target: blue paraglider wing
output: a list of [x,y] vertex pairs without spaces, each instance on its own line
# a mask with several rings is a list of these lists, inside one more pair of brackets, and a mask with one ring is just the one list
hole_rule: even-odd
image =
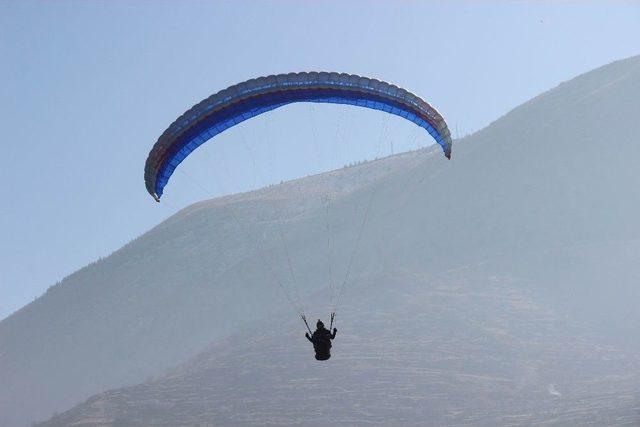
[[159,202],[163,190],[177,166],[200,145],[227,129],[258,115],[290,103],[307,102],[346,104],[379,110],[402,117],[425,129],[442,148],[446,157],[450,158],[452,141],[448,127],[442,116],[431,106],[417,96],[396,86],[374,79],[347,74],[320,72],[304,72],[268,76],[250,80],[230,87],[207,98],[186,112],[167,128],[158,140],[149,154],[145,168],[145,181],[147,190]]

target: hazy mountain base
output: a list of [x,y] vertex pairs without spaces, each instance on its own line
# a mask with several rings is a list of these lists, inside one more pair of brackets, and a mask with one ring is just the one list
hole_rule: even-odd
[[[400,399],[409,423],[423,413],[427,419],[476,424],[532,423],[542,418],[556,424],[609,424],[639,421],[634,401],[637,367],[640,289],[637,285],[640,198],[639,165],[640,58],[613,63],[565,83],[519,107],[485,129],[457,143],[451,163],[429,150],[341,171],[328,187],[340,184],[350,191],[338,192],[333,206],[335,278],[342,274],[370,193],[367,182],[376,187],[372,212],[352,274],[360,292],[346,294],[340,354],[356,366],[338,364],[338,350],[326,369],[315,364],[299,331],[291,323],[289,338],[272,335],[284,319],[283,311],[258,330],[272,354],[245,355],[247,335],[237,334],[238,343],[227,358],[215,348],[203,356],[226,362],[224,371],[187,377],[192,390],[200,381],[209,394],[166,393],[157,405],[164,407],[187,398],[194,405],[183,421],[213,419],[233,425],[279,416],[278,422],[321,424],[327,419],[282,411],[286,400],[325,415],[335,410],[343,423],[365,424],[370,413],[379,424],[402,423],[401,411],[382,413],[389,397]],[[180,213],[110,257],[71,276],[34,303],[0,323],[0,339],[5,344],[0,357],[0,423],[9,426],[43,417],[101,389],[133,383],[177,365],[205,348],[205,344],[237,332],[279,306],[283,296],[260,260],[270,259],[281,279],[288,275],[273,215],[281,211],[292,259],[304,295],[326,288],[326,233],[318,184],[330,174],[255,193],[199,204]],[[477,329],[471,319],[443,320],[406,313],[406,302],[377,306],[368,298],[391,287],[402,295],[430,291],[432,277],[448,280],[444,271],[470,269],[461,293],[477,290],[474,300],[457,311],[486,313],[487,321],[511,326],[498,367],[492,345],[478,346],[473,340],[491,339],[496,332]],[[508,279],[528,303],[544,308],[525,317],[519,310],[507,310],[494,319],[486,302],[498,298],[491,276]],[[526,382],[527,359],[546,372],[525,388],[459,385],[466,366],[485,366],[508,384]],[[408,376],[403,365],[428,370],[432,350],[453,345],[446,370],[452,386],[435,393],[431,382]],[[135,421],[112,397],[117,391],[100,396],[103,417],[125,425]],[[358,391],[355,405],[327,393],[342,378],[353,380],[345,389]],[[395,359],[399,370],[383,384],[400,383],[393,396],[374,385]],[[421,355],[386,357],[384,339],[403,349],[422,348]],[[392,331],[408,329],[408,335],[379,332],[385,338],[367,349],[367,342],[377,337],[366,330],[379,323]],[[255,387],[236,388],[238,404],[215,397],[230,394],[239,377],[256,380]],[[301,374],[314,368],[314,383],[322,391],[310,398]],[[155,406],[149,414],[130,413],[142,423],[164,423]],[[246,219],[247,230],[237,230],[225,202]],[[145,392],[126,395],[132,408],[144,408]],[[139,385],[156,397],[167,378]],[[258,403],[270,395],[281,396],[270,413]],[[560,397],[569,403],[574,395],[584,397],[541,416]],[[85,403],[63,416],[96,411]],[[265,378],[260,366],[272,366],[277,375]],[[521,355],[515,342],[525,342],[530,355]],[[360,332],[349,354],[349,334]],[[364,375],[356,376],[358,366],[369,366]],[[260,389],[260,381],[271,381],[272,388]],[[389,314],[367,319],[379,309]],[[421,315],[439,311],[429,305]],[[411,287],[415,276],[423,286]],[[565,322],[549,321],[548,313]],[[449,331],[443,337],[431,330]],[[305,369],[293,369],[300,360]]]
[[483,271],[470,267],[437,275],[396,272],[387,277],[379,276],[353,290],[357,295],[339,324],[341,328],[330,362],[316,362],[299,324],[286,323],[285,328],[278,328],[279,319],[265,329],[265,322],[212,346],[208,351],[166,377],[140,385],[103,393],[42,426],[93,425],[204,425],[227,426],[260,425],[426,425],[477,426],[549,424],[564,425],[635,425],[640,418],[638,359],[601,343],[590,329],[544,306],[532,291],[534,283],[513,277],[482,275]]

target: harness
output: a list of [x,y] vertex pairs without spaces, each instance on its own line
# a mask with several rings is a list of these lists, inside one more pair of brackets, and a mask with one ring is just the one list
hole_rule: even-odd
[[[310,334],[313,335],[313,332],[312,332],[310,327],[309,326],[305,315],[304,314],[300,314],[301,318],[302,319]],[[336,312],[332,312],[330,316],[330,326],[329,331],[331,332],[333,328],[333,325],[335,317]]]

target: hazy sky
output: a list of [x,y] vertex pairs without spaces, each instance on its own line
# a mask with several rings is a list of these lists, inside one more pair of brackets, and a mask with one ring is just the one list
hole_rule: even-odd
[[71,272],[110,253],[181,208],[210,194],[238,191],[339,166],[353,160],[389,154],[392,142],[396,151],[431,144],[428,135],[409,123],[376,112],[337,106],[295,106],[276,111],[231,130],[187,160],[166,189],[162,205],[157,205],[145,191],[142,172],[148,151],[165,128],[190,105],[231,84],[265,74],[306,70],[344,71],[380,78],[407,88],[435,105],[460,135],[479,129],[525,100],[581,73],[612,61],[640,53],[640,2],[621,2],[396,2],[168,2],[134,1],[50,2],[0,2],[0,112],[2,160],[0,171],[0,319],[13,312]]

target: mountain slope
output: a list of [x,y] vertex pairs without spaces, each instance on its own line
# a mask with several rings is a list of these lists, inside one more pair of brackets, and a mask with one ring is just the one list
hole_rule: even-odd
[[258,325],[213,345],[209,350],[165,377],[135,386],[102,393],[41,426],[160,426],[341,425],[491,426],[500,425],[632,425],[639,420],[640,359],[598,342],[596,335],[582,325],[540,304],[531,288],[535,283],[499,276],[485,276],[474,268],[437,275],[395,272],[358,285],[359,297],[354,300],[338,326],[343,326],[335,340],[332,359],[325,363],[316,362],[298,324],[287,323],[276,330]]
[[[226,336],[249,339],[238,330],[280,309],[282,298],[277,283],[289,277],[274,215],[282,215],[292,262],[304,295],[326,289],[326,272],[319,260],[326,260],[326,240],[321,189],[328,187],[337,193],[332,213],[336,278],[345,271],[352,243],[373,190],[372,209],[352,271],[354,285],[345,292],[344,311],[366,317],[370,306],[356,306],[363,296],[383,291],[375,283],[390,279],[402,294],[414,289],[409,276],[430,277],[449,270],[471,269],[464,290],[477,289],[479,306],[460,303],[460,311],[480,310],[487,322],[499,322],[490,313],[496,312],[524,348],[518,354],[507,340],[501,360],[508,367],[497,371],[508,386],[485,399],[490,408],[516,389],[514,383],[530,365],[548,365],[566,341],[570,347],[551,377],[561,374],[573,358],[585,353],[604,360],[618,353],[621,367],[634,366],[638,343],[627,335],[638,330],[640,318],[634,309],[639,298],[636,242],[640,239],[638,169],[640,124],[634,117],[640,109],[640,58],[636,57],[602,67],[566,83],[518,107],[483,130],[457,143],[450,163],[430,151],[407,154],[249,194],[197,204],[186,209],[106,259],[76,273],[29,306],[0,323],[0,384],[0,426],[41,419],[101,390],[142,381],[202,351],[208,343]],[[386,358],[381,347],[369,347],[380,356],[362,370],[375,381],[375,366],[397,360],[401,366],[428,366],[431,347],[451,348],[447,359],[466,354],[492,367],[491,346],[474,346],[474,339],[495,339],[496,331],[478,333],[468,318],[456,319],[454,329],[443,318],[426,316],[423,327],[449,331],[416,354]],[[523,299],[544,309],[528,313],[527,325],[546,324],[539,330],[518,325],[518,310],[492,310],[488,302],[498,293],[480,286],[494,276],[527,285]],[[579,371],[567,376],[566,382],[596,401],[598,387],[628,395],[638,381],[604,362],[592,364],[607,380],[591,387]],[[231,377],[245,370],[251,378],[260,378],[259,366],[276,369],[279,362],[266,366],[260,354],[240,356],[248,347],[240,346],[232,358],[217,348],[201,357],[226,361],[225,370]],[[178,376],[197,397],[201,392],[192,381],[211,391],[203,406],[217,408],[215,416],[234,416],[233,406],[226,413],[214,377],[205,373],[208,365],[194,365],[195,377]],[[467,396],[460,387],[439,387],[442,398],[424,410],[447,417],[447,399],[482,398],[481,387]],[[387,381],[400,380],[398,407],[418,408],[406,371],[401,369]],[[383,319],[402,318],[407,302],[400,299],[396,308],[379,303],[381,314],[363,325],[374,331]],[[364,413],[343,406],[342,422],[366,421],[366,412],[384,403],[378,398],[357,403]],[[109,393],[97,398],[106,418],[129,417]],[[276,346],[275,335],[264,334],[265,346],[279,354],[298,345],[298,336]],[[395,345],[401,349],[426,339],[422,329],[409,329],[414,333],[400,336]],[[303,366],[282,377],[293,397],[306,388],[295,387]],[[452,363],[443,383],[458,384],[462,364]],[[535,377],[526,393],[549,387],[548,380]],[[251,399],[253,388],[238,389],[237,400]],[[146,394],[134,390],[129,400],[137,407]],[[430,380],[423,377],[419,397],[429,395]],[[91,401],[70,413],[95,413]],[[153,382],[139,386],[151,393],[160,393]],[[538,334],[551,337],[549,342],[529,343]],[[488,411],[488,421],[511,412]],[[594,405],[585,417],[611,407]],[[163,405],[180,396],[169,394],[158,400]],[[392,332],[381,333],[384,343],[396,339]],[[455,293],[456,283],[441,284],[448,293]],[[608,266],[616,283],[604,283]],[[204,409],[194,409],[192,416],[206,419]],[[344,324],[353,329],[360,323],[347,317]],[[245,228],[239,229],[232,215],[240,215]],[[276,388],[264,386],[265,393],[279,395]],[[353,363],[364,363],[354,348]],[[427,292],[434,292],[429,282],[420,281]],[[526,401],[517,401],[513,408],[527,408]],[[453,406],[468,415],[470,406]],[[262,260],[274,268],[275,280]],[[409,327],[409,318],[397,328]],[[441,301],[443,311],[451,301]],[[287,360],[295,367],[296,356]]]

